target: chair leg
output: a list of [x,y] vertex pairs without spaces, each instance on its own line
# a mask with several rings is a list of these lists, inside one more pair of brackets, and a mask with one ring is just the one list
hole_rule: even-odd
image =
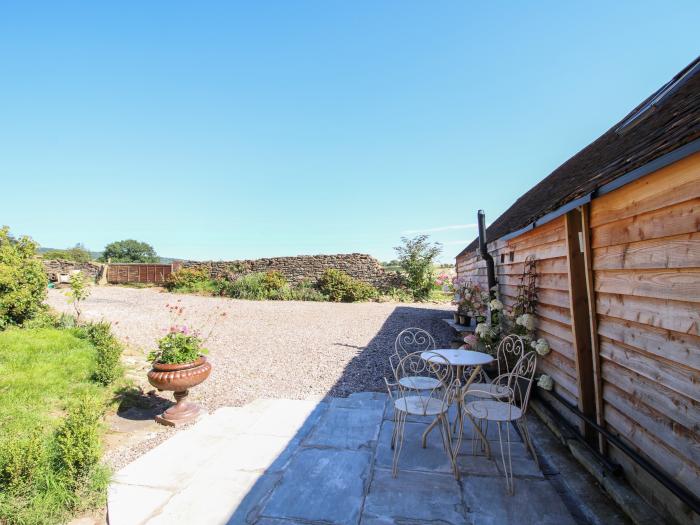
[[405,413],[397,411],[396,436],[396,442],[394,450],[392,470],[392,477],[396,478],[398,474],[398,463],[404,439],[404,429],[406,417]]
[[454,475],[458,481],[460,478],[460,474],[457,462],[457,455],[459,448],[452,448],[452,437],[450,431],[450,423],[446,414],[441,415],[442,425],[442,431],[444,442],[444,448],[450,460]]
[[507,460],[504,452],[504,448],[502,430],[502,422],[498,421],[497,425],[499,437],[499,441],[502,463],[506,480],[506,484],[507,494],[512,496],[514,493],[512,466],[510,444],[510,423],[506,422],[507,427],[506,434],[507,434],[506,438]]
[[526,446],[529,452],[536,464],[539,469],[540,467],[539,461],[530,436],[526,421],[523,417],[517,421],[517,423]]
[[488,442],[486,437],[479,426],[474,420],[471,415],[467,413],[467,417],[469,418],[485,449],[486,457],[490,458],[491,456],[490,446]]

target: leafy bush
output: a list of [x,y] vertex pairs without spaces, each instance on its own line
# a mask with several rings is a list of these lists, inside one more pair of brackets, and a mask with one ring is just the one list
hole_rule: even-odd
[[378,293],[375,287],[353,278],[345,272],[335,269],[327,269],[319,280],[318,286],[320,291],[329,298],[330,301],[339,302],[351,302],[367,300],[376,297]]
[[295,286],[287,287],[284,291],[282,299],[286,300],[309,301],[328,301],[328,297],[315,288],[311,282],[306,280]]
[[412,239],[401,237],[402,245],[394,248],[397,252],[400,266],[405,274],[406,282],[416,300],[427,300],[435,286],[434,281],[434,262],[443,249],[439,243],[428,242],[429,236],[425,235],[419,235]]
[[42,264],[35,256],[37,244],[28,237],[14,238],[9,234],[9,227],[0,227],[0,330],[9,325],[14,324],[18,325],[31,318],[39,312],[47,290],[48,280]]
[[97,323],[89,323],[79,328],[77,335],[84,337],[92,343],[95,347],[97,352],[96,361],[96,369],[92,379],[104,385],[109,385],[121,377],[122,371],[121,361],[120,360],[123,349],[121,344],[111,331],[111,325],[106,322],[99,322]]
[[76,244],[74,247],[63,250],[48,250],[42,254],[42,258],[48,260],[65,260],[79,262],[88,262],[92,260],[92,254],[81,244]]
[[0,445],[0,488],[11,493],[22,493],[35,482],[40,468],[45,459],[45,448],[40,436],[35,434],[26,438],[10,439]]
[[50,328],[61,328],[61,317],[68,314],[59,314],[47,307],[44,307],[39,309],[34,317],[23,322],[22,327],[27,329]]
[[165,364],[180,364],[192,362],[199,358],[200,355],[209,353],[206,349],[202,348],[202,340],[195,334],[188,331],[186,327],[174,328],[165,336],[158,340],[158,350],[150,352],[148,358],[150,360]]
[[204,268],[181,268],[171,274],[165,284],[166,288],[171,291],[186,292],[212,291],[211,279],[208,271]]
[[414,298],[410,290],[403,288],[396,287],[392,287],[385,292],[383,296],[387,299],[391,301],[402,302],[413,302]]
[[266,275],[263,273],[252,273],[242,276],[234,281],[223,285],[223,295],[238,299],[257,300],[262,300],[269,299],[271,294],[266,281]]
[[113,242],[107,245],[99,261],[106,262],[110,260],[113,262],[136,263],[147,263],[158,262],[159,258],[152,246],[144,242],[140,242],[132,239]]
[[56,431],[54,439],[54,467],[56,472],[66,485],[75,489],[91,476],[98,467],[101,453],[101,422],[105,407],[104,400],[97,396],[83,395],[70,407],[66,416]]
[[263,285],[268,292],[279,291],[283,290],[288,285],[286,277],[279,271],[273,270],[265,273],[262,282]]

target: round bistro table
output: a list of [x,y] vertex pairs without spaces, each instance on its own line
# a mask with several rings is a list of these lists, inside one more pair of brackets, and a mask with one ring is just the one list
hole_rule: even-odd
[[[429,362],[437,364],[444,364],[444,358],[454,370],[454,377],[456,378],[457,398],[457,412],[455,424],[463,425],[463,394],[477,376],[484,365],[491,363],[495,359],[490,355],[485,353],[467,350],[457,349],[436,349],[421,353],[421,358]],[[426,442],[428,434],[433,430],[437,423],[437,419],[430,424],[430,425],[423,434],[422,439],[422,447],[426,449]],[[463,374],[465,367],[474,367],[465,385],[463,387],[459,381]]]

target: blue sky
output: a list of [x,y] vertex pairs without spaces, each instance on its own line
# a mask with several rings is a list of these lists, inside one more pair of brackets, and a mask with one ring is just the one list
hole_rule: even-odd
[[227,259],[317,253],[364,252],[389,260],[400,237],[424,231],[443,244],[447,261],[477,234],[472,225],[480,207],[492,221],[522,193],[603,132],[699,54],[700,2],[513,2],[315,1],[272,2],[4,2],[0,8],[0,221],[17,234],[31,234],[42,246],[65,247],[79,242],[96,251],[112,240],[134,238],[152,243],[160,255],[200,259]]

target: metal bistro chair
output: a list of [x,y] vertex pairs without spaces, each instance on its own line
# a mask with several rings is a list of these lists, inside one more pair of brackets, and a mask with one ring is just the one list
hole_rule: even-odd
[[[398,389],[397,399],[393,399],[394,411],[394,428],[392,436],[392,446],[394,450],[392,472],[393,477],[398,476],[398,463],[404,439],[404,433],[406,420],[409,415],[433,417],[438,420],[444,448],[450,460],[454,475],[459,478],[459,473],[456,462],[456,457],[453,453],[450,432],[450,426],[447,414],[454,392],[451,382],[451,372],[449,363],[443,356],[427,351],[418,351],[404,356],[397,365],[395,378]],[[434,388],[426,389],[420,380],[425,379],[434,379]]]
[[[490,449],[487,439],[474,419],[494,422],[497,424],[501,456],[507,491],[511,496],[514,492],[510,443],[510,435],[511,423],[515,423],[519,429],[525,443],[533,457],[536,458],[524,418],[527,408],[537,361],[537,354],[532,351],[522,356],[508,375],[504,385],[508,391],[506,397],[485,390],[478,393],[479,399],[464,404],[464,413],[474,424],[475,429],[485,446],[487,454],[490,458]],[[461,443],[462,431],[460,430],[458,438],[457,452]],[[505,431],[502,427],[505,422]],[[504,432],[505,434],[505,448],[504,445]],[[507,451],[507,458],[505,452],[504,447]]]
[[[490,398],[503,399],[507,397],[509,392],[506,384],[511,370],[514,366],[526,352],[527,345],[525,340],[519,336],[513,334],[503,338],[497,347],[496,356],[497,375],[492,379],[482,370],[480,379],[470,384],[465,396],[475,398]],[[486,427],[481,429],[484,434],[487,434],[488,428],[488,423],[486,423]],[[473,439],[473,448],[476,442]],[[536,456],[534,461],[538,462]]]
[[504,384],[514,364],[518,362],[522,356],[526,353],[526,343],[520,336],[514,335],[508,335],[502,339],[497,348],[496,355],[497,376],[491,380],[482,369],[482,376],[478,382],[472,382],[467,391],[467,396],[479,397],[483,397],[482,392],[488,392],[490,397],[505,398],[509,392]]
[[[394,377],[396,377],[397,371],[397,367],[402,358],[414,352],[421,352],[436,349],[436,344],[434,339],[431,334],[420,328],[412,327],[404,329],[400,332],[395,341],[394,348],[394,353],[389,357],[389,361]],[[414,378],[412,388],[417,389],[432,390],[440,386],[436,378],[423,376]],[[385,376],[384,380],[391,398],[394,399],[394,393],[392,389],[398,387],[397,383],[388,381]]]

